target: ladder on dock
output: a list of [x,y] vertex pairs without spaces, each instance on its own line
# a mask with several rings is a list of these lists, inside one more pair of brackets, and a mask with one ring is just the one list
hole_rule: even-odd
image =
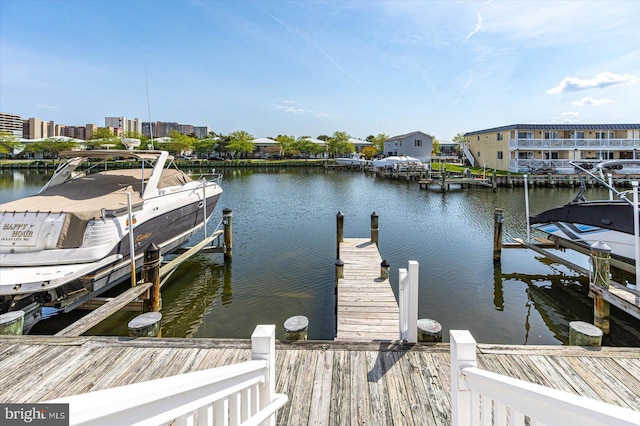
[[344,238],[339,247],[340,260],[345,263],[343,277],[337,279],[337,299],[336,304],[337,316],[336,320],[337,326],[336,340],[345,341],[394,341],[399,339],[399,308],[388,278],[381,278],[381,266],[382,258],[375,243],[365,238]]

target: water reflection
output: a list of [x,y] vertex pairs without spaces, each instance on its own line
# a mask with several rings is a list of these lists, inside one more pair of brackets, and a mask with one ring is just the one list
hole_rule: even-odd
[[[390,284],[397,294],[398,269],[406,267],[409,259],[420,262],[419,318],[433,318],[443,325],[443,339],[447,341],[450,329],[469,329],[479,342],[514,344],[564,344],[568,339],[568,322],[575,320],[592,322],[593,314],[585,278],[529,250],[504,250],[500,264],[493,264],[493,208],[504,208],[504,242],[527,235],[522,188],[511,188],[458,190],[447,193],[420,190],[414,182],[382,180],[366,174],[304,169],[269,170],[233,169],[224,171],[224,192],[211,220],[217,224],[226,206],[234,210],[234,265],[224,264],[222,254],[200,254],[180,267],[163,288],[164,336],[249,338],[256,324],[265,323],[277,324],[277,338],[284,338],[282,325],[289,316],[304,315],[310,319],[309,338],[332,340],[335,332],[334,264],[335,260],[335,218],[338,211],[345,213],[345,237],[369,236],[370,216],[374,210],[379,214],[380,255],[390,263]],[[14,181],[12,174],[0,171],[0,197],[4,201],[35,192],[43,185],[47,175],[25,172]],[[612,308],[611,343],[617,345],[640,345],[637,320]],[[560,188],[531,188],[530,193],[531,214],[572,200],[575,190]],[[127,335],[126,322],[132,317],[132,313],[119,313],[91,333]]]

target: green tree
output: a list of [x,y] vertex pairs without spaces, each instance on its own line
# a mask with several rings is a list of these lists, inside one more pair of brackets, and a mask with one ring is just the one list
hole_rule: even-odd
[[230,152],[231,152],[234,158],[236,154],[240,154],[253,152],[255,145],[253,142],[254,138],[251,134],[245,131],[241,130],[242,131],[235,131],[229,134],[229,143],[226,148]]
[[[321,147],[317,144],[309,140],[308,136],[301,136],[295,141],[293,145],[296,150],[302,154],[307,158],[312,154],[316,154],[322,151]],[[320,150],[317,149],[320,148]]]
[[385,140],[389,139],[389,135],[382,133],[381,133],[376,136],[370,135],[366,140],[372,143],[375,148],[376,148],[377,152],[382,153],[384,152],[384,144]]
[[30,152],[39,153],[43,154],[43,157],[48,157],[56,158],[60,152],[73,149],[77,147],[79,143],[69,140],[61,140],[53,138],[48,138],[44,140],[37,142],[27,144],[25,148],[25,152]]
[[327,135],[322,134],[317,137],[318,140],[321,140],[325,142],[329,141],[331,137]]
[[452,140],[453,142],[457,143],[457,145],[456,149],[459,155],[462,150],[463,145],[466,143],[466,138],[463,133],[459,132]]
[[434,137],[432,141],[432,154],[434,155],[438,155],[440,152],[440,142]]
[[16,137],[11,134],[7,132],[0,132],[0,154],[11,155],[14,149],[21,147],[21,144],[18,142]]
[[202,139],[198,139],[194,140],[193,147],[193,151],[199,153],[199,156],[205,156],[203,155],[209,156],[214,150],[218,144],[219,138],[214,134],[212,137],[211,132],[206,137]]
[[92,134],[89,138],[90,144],[95,148],[99,148],[104,145],[107,146],[112,144],[116,148],[119,144],[121,147],[121,142],[119,138],[108,128],[97,128]]
[[354,144],[349,141],[349,136],[346,132],[340,131],[336,131],[327,142],[328,148],[329,153],[333,156],[340,154],[345,154],[355,152],[355,148]]
[[188,151],[191,151],[194,143],[194,138],[187,135],[182,134],[175,130],[171,130],[168,135],[170,141],[165,144],[168,150],[178,155],[183,154]]
[[361,154],[365,156],[365,158],[370,159],[374,157],[378,152],[377,148],[374,146],[366,146],[361,150]]
[[278,143],[280,147],[280,154],[283,156],[287,155],[291,155],[295,149],[295,139],[293,136],[285,135],[278,135],[275,139]]

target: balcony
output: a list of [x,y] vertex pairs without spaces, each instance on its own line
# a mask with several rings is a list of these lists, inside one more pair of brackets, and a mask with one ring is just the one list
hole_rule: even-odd
[[640,148],[640,138],[623,138],[601,139],[577,139],[573,138],[569,139],[562,138],[548,139],[519,138],[509,140],[509,149],[512,150],[520,149],[525,150],[540,150],[544,149],[563,150],[574,150],[572,149],[587,150],[611,149],[618,150],[631,150],[635,148]]
[[[588,164],[596,164],[607,160],[601,159],[580,159],[576,160],[568,159],[510,159],[509,172],[540,174],[548,173],[561,174],[570,174],[575,173],[575,169],[571,162],[574,161],[583,165]],[[628,164],[616,172],[619,174],[640,174],[640,164]]]

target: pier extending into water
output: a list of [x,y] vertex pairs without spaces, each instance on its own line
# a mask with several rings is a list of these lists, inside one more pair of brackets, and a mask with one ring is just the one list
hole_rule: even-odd
[[343,238],[343,226],[344,214],[337,213],[337,252],[336,273],[336,341],[391,341],[399,339],[399,307],[389,282],[388,267],[385,267],[377,246],[378,236],[378,215],[374,212],[371,217],[371,238]]

